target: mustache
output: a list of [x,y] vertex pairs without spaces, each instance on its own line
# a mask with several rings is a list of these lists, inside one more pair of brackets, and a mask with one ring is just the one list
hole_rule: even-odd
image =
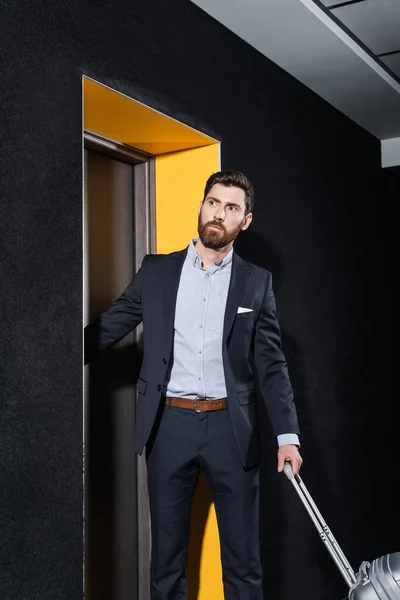
[[205,224],[204,227],[205,228],[209,226],[213,226],[218,228],[224,231],[225,231],[225,229],[223,225],[219,223],[214,221],[210,221]]

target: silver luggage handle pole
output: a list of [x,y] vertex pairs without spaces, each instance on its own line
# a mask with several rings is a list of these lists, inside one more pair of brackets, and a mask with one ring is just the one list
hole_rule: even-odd
[[350,589],[356,581],[356,577],[355,573],[333,535],[324,520],[307,489],[299,475],[294,476],[290,462],[286,462],[284,466],[284,473],[291,482],[306,509],[316,528],[322,540],[340,571]]
[[324,520],[318,508],[314,502],[311,496],[299,475],[297,476],[299,485],[301,489],[308,501],[320,523],[322,526],[327,538],[335,549],[343,564],[350,576],[354,584],[356,581],[356,577],[355,573],[338,543],[330,529]]

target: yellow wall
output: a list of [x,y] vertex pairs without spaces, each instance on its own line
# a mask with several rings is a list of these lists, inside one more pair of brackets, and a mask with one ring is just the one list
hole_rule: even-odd
[[[156,249],[158,253],[167,253],[184,248],[197,233],[197,211],[202,198],[206,179],[219,168],[219,144],[214,140],[113,90],[89,79],[83,77],[84,113],[84,129],[149,153],[156,155]],[[189,600],[223,600],[222,575],[219,538],[215,512],[205,480],[201,477],[195,495],[192,516],[188,571]]]
[[[157,233],[157,253],[167,253],[184,248],[197,233],[197,217],[199,204],[203,197],[205,181],[211,174],[219,169],[219,144],[214,144],[206,147],[156,157],[156,211]],[[192,514],[191,537],[189,551],[188,580],[189,600],[223,600],[222,575],[220,556],[219,536],[215,512],[205,481],[201,478],[196,492]]]
[[209,146],[160,156],[156,156],[156,191],[157,253],[166,253],[184,248],[189,242],[191,238],[197,236],[197,222],[198,208],[203,197],[205,182],[212,173],[218,170],[219,160],[219,147],[217,143]]

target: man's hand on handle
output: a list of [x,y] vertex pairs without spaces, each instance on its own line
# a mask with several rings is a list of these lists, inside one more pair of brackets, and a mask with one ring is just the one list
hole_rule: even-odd
[[285,462],[288,461],[291,463],[291,467],[294,475],[298,475],[303,461],[300,455],[297,445],[293,444],[285,444],[280,447],[278,451],[278,472],[282,472]]

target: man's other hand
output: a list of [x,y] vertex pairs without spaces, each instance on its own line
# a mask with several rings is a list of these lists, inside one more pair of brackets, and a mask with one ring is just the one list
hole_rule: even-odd
[[284,467],[285,462],[288,461],[291,463],[291,467],[294,475],[298,475],[303,461],[300,455],[297,445],[293,444],[285,444],[280,447],[278,451],[278,472],[282,472]]

